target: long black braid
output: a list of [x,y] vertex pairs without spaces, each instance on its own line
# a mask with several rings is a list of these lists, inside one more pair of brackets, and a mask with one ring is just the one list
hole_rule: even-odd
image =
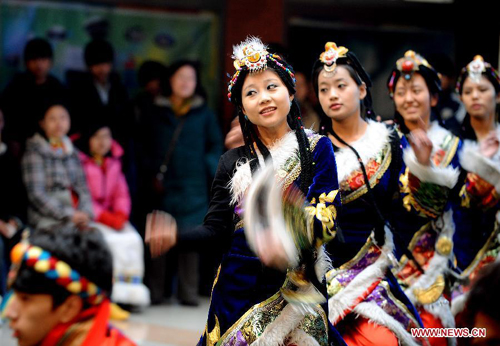
[[[238,115],[245,144],[245,154],[250,161],[250,165],[252,174],[256,172],[260,166],[257,153],[254,146],[255,144],[265,160],[272,160],[269,150],[259,138],[256,128],[244,114],[242,110],[242,97],[241,97],[243,82],[248,74],[248,70],[242,70],[237,80],[232,89],[232,101],[238,108]],[[301,168],[300,183],[300,189],[306,195],[312,181],[313,175],[313,161],[308,138],[304,130],[301,118],[300,108],[295,98],[291,103],[290,113],[288,114],[287,119],[290,128],[295,131],[298,143]],[[290,96],[295,94],[295,82],[289,74],[270,59],[267,62],[267,67],[276,72],[289,91]],[[280,58],[280,63],[287,67],[293,74],[293,68]]]

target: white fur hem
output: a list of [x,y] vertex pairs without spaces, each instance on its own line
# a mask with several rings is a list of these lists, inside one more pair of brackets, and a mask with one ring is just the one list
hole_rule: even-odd
[[459,171],[455,168],[450,165],[446,167],[425,166],[419,163],[416,158],[414,152],[412,148],[408,148],[404,150],[403,159],[410,172],[418,178],[422,182],[434,183],[435,184],[447,187],[451,190],[457,182],[459,175]]
[[492,160],[481,155],[480,153],[478,144],[467,139],[464,143],[460,157],[460,164],[466,171],[474,173],[495,187],[496,191],[500,193],[500,162],[495,162]]
[[111,298],[113,302],[127,304],[144,307],[150,305],[150,293],[148,288],[144,284],[140,283],[115,282],[113,285],[112,294]]
[[326,273],[333,269],[331,259],[328,255],[324,247],[324,245],[323,245],[318,248],[317,259],[315,265],[315,272],[319,282],[323,282],[325,278]]
[[419,344],[406,330],[398,321],[391,316],[387,314],[384,310],[374,303],[370,302],[362,302],[354,308],[353,312],[369,320],[369,322],[378,324],[387,328],[395,334],[398,340],[400,345],[405,346],[418,346]]
[[[390,264],[389,254],[393,252],[394,247],[392,234],[386,226],[385,233],[385,243],[379,258],[372,264],[366,268],[352,280],[350,284],[328,300],[329,318],[332,324],[337,323],[339,319],[343,318],[347,310],[347,312],[351,309],[356,299],[362,295],[373,282],[383,277]],[[335,269],[326,274],[327,282],[333,280],[341,271]]]
[[313,338],[313,337],[302,330],[300,329],[295,329],[290,335],[290,336],[287,343],[290,344],[294,344],[304,346],[319,346],[319,344],[317,340]]
[[454,316],[455,316],[464,310],[468,296],[468,292],[465,293],[459,296],[452,300],[451,307],[451,311],[453,315]]

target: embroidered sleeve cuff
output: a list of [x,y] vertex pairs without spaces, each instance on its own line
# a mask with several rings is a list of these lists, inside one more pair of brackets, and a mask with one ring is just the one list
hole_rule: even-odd
[[412,149],[410,148],[405,149],[403,159],[410,172],[422,182],[431,183],[442,186],[452,189],[457,182],[459,175],[459,170],[451,166],[444,168],[432,166],[424,166],[418,162]]
[[497,163],[492,160],[485,157],[480,154],[478,144],[467,141],[463,148],[460,158],[460,163],[463,168],[469,172],[475,173],[482,179],[494,186],[496,191],[500,193],[500,163]]

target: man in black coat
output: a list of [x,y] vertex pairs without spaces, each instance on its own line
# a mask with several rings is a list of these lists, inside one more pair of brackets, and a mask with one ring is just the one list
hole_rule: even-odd
[[53,52],[49,42],[41,38],[36,38],[29,41],[24,50],[24,59],[27,71],[16,74],[12,80],[5,89],[2,96],[2,102],[6,125],[4,133],[4,139],[20,147],[16,155],[21,155],[27,138],[31,137],[38,128],[38,122],[47,105],[60,102],[64,102],[66,95],[65,89],[58,79],[49,73],[53,63]]
[[97,118],[109,124],[114,137],[127,152],[131,138],[130,132],[133,118],[133,112],[127,91],[117,74],[113,72],[114,51],[110,43],[104,40],[97,39],[90,42],[85,48],[84,57],[89,72],[68,71],[67,78],[71,99],[72,133],[79,133],[85,129],[86,124],[91,123]]

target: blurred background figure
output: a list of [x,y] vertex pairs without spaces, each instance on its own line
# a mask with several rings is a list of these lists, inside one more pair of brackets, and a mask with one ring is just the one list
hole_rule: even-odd
[[144,267],[144,249],[142,239],[134,227],[130,224],[131,200],[126,180],[122,171],[121,158],[123,154],[123,148],[113,139],[111,130],[105,122],[95,122],[87,125],[87,129],[75,144],[80,151],[79,156],[81,160],[91,195],[94,218],[93,226],[101,232],[113,256],[113,268],[114,285],[112,295],[113,302],[123,304],[131,308],[140,308],[150,304],[149,290],[143,285]]
[[125,152],[123,159],[123,169],[132,194],[136,193],[136,167],[134,157],[134,146],[132,133],[133,125],[133,113],[129,99],[128,92],[117,73],[113,71],[115,55],[113,47],[108,41],[101,39],[96,39],[86,44],[84,52],[84,58],[88,71],[84,72],[69,70],[66,75],[71,103],[72,125],[71,131],[76,138],[85,128],[86,124],[98,121],[105,121],[109,126],[116,141],[121,145]]
[[466,113],[465,107],[463,105],[458,94],[455,89],[457,77],[457,73],[455,65],[449,56],[443,53],[439,54],[434,54],[429,57],[429,63],[440,73],[442,90],[439,96],[439,101],[436,107],[435,111],[440,117],[443,122],[444,127],[458,135],[460,130],[460,127],[465,117]]
[[77,71],[68,71],[67,78],[72,104],[72,132],[77,133],[81,131],[86,123],[99,117],[109,123],[116,139],[125,148],[129,141],[132,117],[129,108],[128,92],[117,74],[113,72],[114,54],[113,48],[109,42],[104,40],[93,40],[85,46],[84,57],[88,72],[84,73]]
[[10,251],[15,244],[19,241],[20,235],[20,230],[23,228],[26,217],[26,210],[27,206],[26,193],[21,177],[20,162],[16,159],[12,150],[12,146],[4,141],[2,135],[5,123],[2,110],[2,106],[0,104],[0,206],[0,297],[5,295],[7,274],[10,263]]
[[49,106],[40,120],[40,130],[28,140],[26,150],[22,160],[23,181],[26,187],[29,202],[28,209],[28,224],[37,230],[51,228],[62,224],[69,223],[74,225],[81,229],[86,228],[93,217],[92,205],[85,177],[78,154],[67,134],[70,128],[70,116],[66,108],[59,104]]
[[300,107],[302,121],[306,129],[311,129],[318,133],[320,125],[320,119],[318,114],[314,108],[314,104],[311,100],[311,94],[312,86],[310,81],[303,72],[298,71],[295,73],[296,83],[296,97]]
[[[140,181],[149,186],[143,186],[143,191],[148,191],[142,203],[149,203],[150,210],[157,209],[170,213],[176,219],[179,232],[193,228],[202,222],[208,207],[209,192],[211,181],[215,172],[219,158],[222,153],[222,137],[215,114],[207,106],[204,92],[200,83],[198,64],[190,61],[179,61],[170,66],[167,89],[164,96],[156,96],[154,111],[149,114],[144,113],[140,124],[141,136],[144,146],[140,154],[142,161],[140,165],[144,171],[140,174]],[[187,305],[198,305],[199,267],[197,253],[188,248],[170,253],[159,258],[150,260],[147,270],[146,281],[151,291],[152,304],[158,304],[171,293],[169,280],[176,262],[178,279],[177,294],[181,303]],[[215,274],[210,274],[211,282]]]
[[48,41],[42,38],[34,38],[27,42],[24,51],[25,72],[17,73],[4,90],[2,97],[3,110],[6,122],[5,133],[5,139],[12,141],[14,153],[17,156],[22,155],[26,140],[34,134],[38,127],[38,120],[44,111],[48,103],[61,102],[65,100],[65,89],[59,80],[49,73],[53,64],[53,53],[52,48]]

